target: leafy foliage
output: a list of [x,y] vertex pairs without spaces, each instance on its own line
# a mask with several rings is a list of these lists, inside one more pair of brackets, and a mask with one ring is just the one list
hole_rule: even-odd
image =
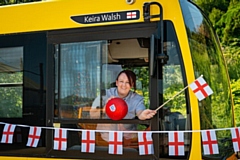
[[219,1],[211,0],[193,0],[193,2],[197,3],[201,8],[207,15],[211,15],[209,14],[211,13],[213,9],[218,9],[222,11],[227,11],[229,4],[229,0],[217,0]]
[[[239,39],[240,31],[240,2],[236,3],[238,4],[230,5],[229,8],[227,12],[221,16],[221,19],[217,22],[215,27],[217,32],[220,37],[221,42],[225,45],[229,45],[234,42],[234,44],[239,46],[239,43],[240,42],[235,40],[238,39]],[[235,42],[239,42],[237,43]]]
[[223,46],[223,50],[226,61],[228,68],[229,76],[231,80],[231,85],[234,103],[235,103],[235,119],[237,126],[240,126],[240,118],[238,118],[240,114],[240,87],[239,89],[240,83],[240,72],[239,68],[240,64],[240,52],[239,48],[240,44],[240,7],[240,0],[221,0],[217,1],[211,0],[194,0],[195,3],[199,5],[202,10],[207,14],[214,27],[215,30],[219,37],[221,45]]
[[[0,117],[21,117],[22,115],[22,87],[0,87]],[[23,73],[19,72],[14,74],[5,73],[1,73],[0,76],[0,83],[2,83],[2,84],[11,82],[13,83],[17,83],[22,81],[22,74]]]
[[237,127],[238,126],[240,126],[240,115],[239,117],[240,113],[240,79],[236,80],[238,81],[233,80],[231,84],[232,89],[232,93],[234,101],[235,106],[234,107],[235,119]]
[[[231,80],[236,80],[240,79],[240,72],[239,68],[240,64],[240,53],[239,46],[236,45],[235,42],[232,43],[228,46],[224,48],[224,54],[228,68],[229,75]],[[236,40],[236,41],[240,41],[240,39],[235,38],[234,41]],[[236,43],[240,43],[240,42],[236,42]]]

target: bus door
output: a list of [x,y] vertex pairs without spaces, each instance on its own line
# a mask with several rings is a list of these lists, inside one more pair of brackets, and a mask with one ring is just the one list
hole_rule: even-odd
[[[183,92],[171,100],[169,101],[174,96],[186,86],[186,81],[184,68],[184,64],[182,58],[182,54],[178,42],[173,23],[170,21],[163,21],[163,31],[165,32],[158,31],[153,34],[151,38],[150,57],[150,66],[151,86],[150,99],[153,103],[158,105],[153,107],[153,109],[160,107],[158,117],[153,117],[156,119],[151,123],[158,123],[158,125],[153,125],[151,130],[160,130],[158,136],[155,135],[158,140],[159,138],[159,157],[172,158],[169,155],[169,131],[182,131],[190,129],[190,114],[189,101],[187,98],[188,94],[187,92]],[[189,156],[190,146],[190,133],[184,133],[184,147],[185,155],[180,155],[179,159],[180,158],[185,158]]]

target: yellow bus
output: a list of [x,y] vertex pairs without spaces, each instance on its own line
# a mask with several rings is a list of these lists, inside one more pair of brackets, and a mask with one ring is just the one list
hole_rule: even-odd
[[[234,127],[234,121],[233,106],[228,74],[218,39],[209,21],[202,11],[193,2],[186,0],[157,0],[153,1],[141,0],[51,0],[6,6],[0,6],[0,134],[2,138],[0,145],[0,159],[30,160],[35,159],[175,159],[203,160],[208,159],[236,159],[233,149],[230,131],[224,128]],[[164,105],[152,119],[142,121],[138,119],[124,119],[116,121],[104,118],[91,118],[90,114],[95,98],[104,96],[104,91],[113,85],[119,72],[124,69],[131,69],[137,76],[137,92],[144,97],[144,103],[147,108],[154,109],[163,104],[173,97],[173,99]],[[137,140],[133,138],[123,146],[123,155],[108,154],[108,145],[104,144],[96,128],[97,124],[113,124],[133,124],[137,125],[136,131],[152,131],[154,154],[140,155]],[[201,101],[197,99],[193,92],[188,88],[175,97],[177,93],[202,75],[213,91],[213,94]],[[216,129],[219,150],[219,154],[204,155],[200,130]],[[174,131],[182,131],[184,135],[184,154],[172,156],[169,152],[168,133]],[[95,153],[86,153],[81,151],[81,138],[83,130],[94,130],[96,138]],[[66,149],[64,151],[54,149],[54,129],[67,129]],[[41,134],[36,147],[27,146],[30,127],[41,127]],[[14,125],[15,129],[12,136],[12,143],[3,143],[3,136],[6,124]],[[99,105],[98,110],[102,113],[103,106]]]

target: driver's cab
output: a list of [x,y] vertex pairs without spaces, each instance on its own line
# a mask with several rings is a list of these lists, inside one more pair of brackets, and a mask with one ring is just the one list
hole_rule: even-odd
[[[130,29],[123,27],[109,29],[107,33],[96,33],[96,39],[84,41],[83,39],[77,42],[72,39],[70,40],[74,42],[60,42],[54,45],[55,71],[55,122],[61,121],[60,127],[75,127],[79,129],[96,130],[96,149],[107,151],[108,145],[107,140],[102,138],[101,133],[97,127],[99,124],[106,126],[113,124],[123,124],[136,125],[136,131],[153,130],[157,131],[172,130],[185,130],[188,126],[188,111],[186,107],[186,97],[184,93],[167,104],[159,110],[156,116],[149,120],[142,121],[136,118],[132,119],[124,119],[119,121],[115,121],[108,119],[104,116],[104,106],[101,105],[102,98],[105,94],[106,89],[113,87],[119,72],[125,69],[131,69],[137,76],[136,92],[144,97],[144,104],[146,108],[155,109],[184,87],[183,78],[183,67],[180,50],[174,29],[171,22],[164,22],[166,30],[164,38],[163,52],[159,59],[157,51],[161,50],[159,37],[155,34],[157,29],[157,24],[151,24],[151,26],[135,25]],[[155,152],[164,155],[168,155],[167,133],[153,135],[154,141],[154,145],[159,140],[159,148],[155,146]],[[123,141],[124,149],[137,152],[138,148],[136,132],[132,137]],[[73,140],[69,140],[68,146],[69,150],[78,148],[81,148],[81,131],[77,135],[68,137],[78,137],[79,141]],[[98,117],[91,116],[93,110],[100,113]],[[181,116],[171,116],[178,111]],[[56,38],[55,41],[62,41]],[[181,121],[181,124],[175,124]],[[105,40],[97,40],[99,39],[107,39]]]

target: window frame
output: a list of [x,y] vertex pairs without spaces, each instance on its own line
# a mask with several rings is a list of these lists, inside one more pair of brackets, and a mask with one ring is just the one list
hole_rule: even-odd
[[[112,26],[78,29],[65,30],[55,31],[48,31],[48,42],[47,65],[47,80],[48,78],[47,84],[47,88],[50,88],[47,92],[47,100],[46,98],[47,106],[47,110],[46,114],[47,118],[47,126],[52,126],[62,124],[92,123],[96,123],[96,120],[92,119],[60,119],[56,117],[53,117],[54,107],[54,100],[53,102],[55,96],[54,91],[54,74],[55,70],[54,65],[55,49],[54,45],[59,45],[62,43],[80,42],[93,41],[104,40],[119,39],[134,38],[149,37],[156,31],[157,27],[157,23],[141,23],[137,24],[133,24]],[[98,119],[98,123],[121,123],[125,124],[129,123],[134,124],[150,124],[154,119],[148,120],[144,120],[144,121],[136,119],[125,119],[117,121],[106,119]],[[50,150],[49,155],[52,155],[61,157],[61,153],[59,153],[52,151],[53,142],[52,141],[53,137],[51,136],[54,134],[47,134],[47,138],[46,141],[48,142],[47,146],[47,150]],[[97,151],[93,154],[87,154],[77,153],[76,156],[83,156],[87,158],[93,158],[99,155],[103,155],[107,158],[112,158],[113,156],[100,151],[101,152]],[[151,158],[153,155],[146,156],[142,157],[136,151],[136,155],[133,151],[132,158],[133,158],[144,159],[147,157]],[[123,158],[130,158],[128,154],[123,154]],[[153,106],[158,106],[155,104],[150,104]],[[72,155],[68,153],[64,153],[67,155]],[[93,36],[86,36],[88,35],[95,35]],[[153,88],[155,86],[150,86]]]

